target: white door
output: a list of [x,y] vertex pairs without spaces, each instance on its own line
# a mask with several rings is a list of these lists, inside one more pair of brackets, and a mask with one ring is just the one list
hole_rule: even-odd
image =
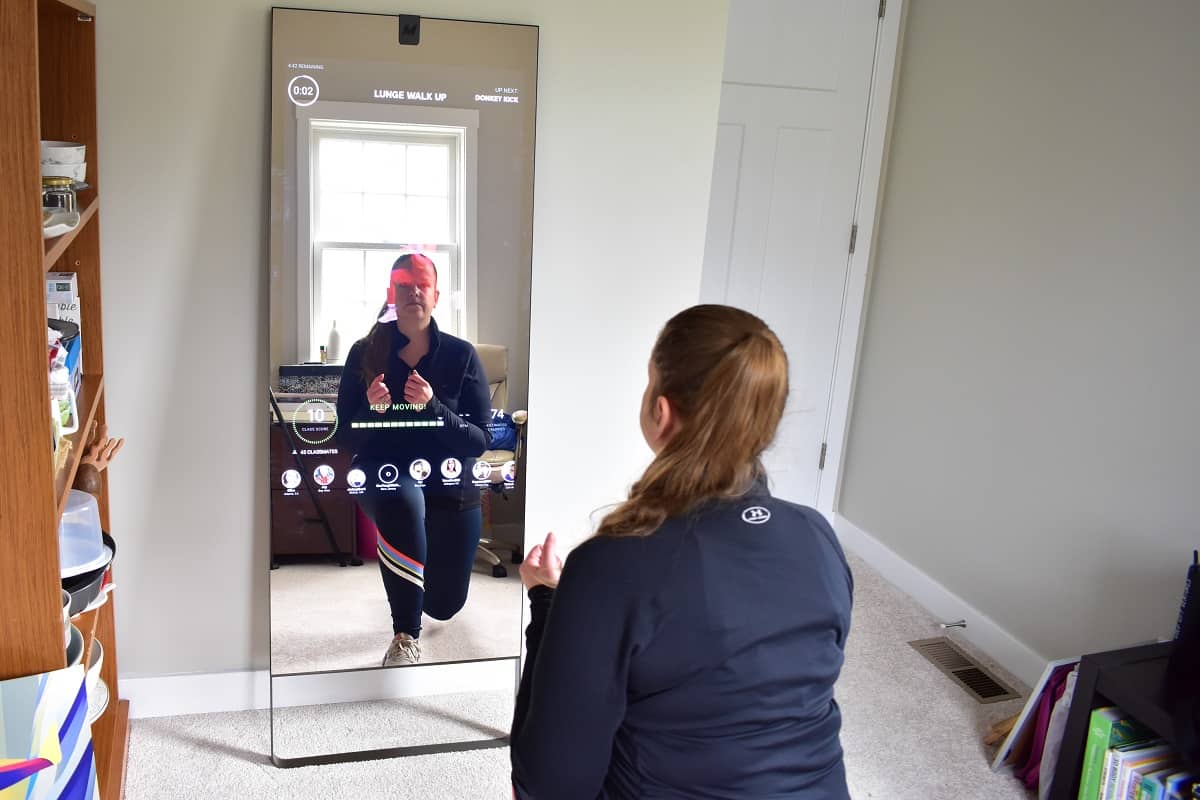
[[791,394],[778,439],[765,458],[777,497],[816,506],[839,332],[844,303],[880,9],[879,0],[732,0],[700,300],[733,305],[758,314],[775,330],[789,354]]

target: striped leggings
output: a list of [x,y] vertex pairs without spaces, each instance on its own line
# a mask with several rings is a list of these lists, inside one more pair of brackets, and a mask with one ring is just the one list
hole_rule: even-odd
[[381,491],[369,485],[365,494],[358,497],[360,506],[379,531],[377,555],[383,582],[391,610],[394,632],[420,636],[422,612],[436,619],[448,620],[461,610],[466,601],[477,547],[481,537],[482,519],[480,506],[464,509],[447,507],[434,498],[427,504],[423,491],[411,485],[398,485],[394,491]]

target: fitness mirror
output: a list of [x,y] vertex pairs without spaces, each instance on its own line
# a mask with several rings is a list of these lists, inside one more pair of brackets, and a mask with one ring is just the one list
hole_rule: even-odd
[[270,466],[272,755],[282,766],[387,749],[458,749],[502,742],[510,716],[521,645],[523,597],[515,563],[524,548],[524,474],[531,255],[538,29],[528,26],[384,15],[274,8],[272,12],[270,230],[270,375],[263,409],[270,429]]

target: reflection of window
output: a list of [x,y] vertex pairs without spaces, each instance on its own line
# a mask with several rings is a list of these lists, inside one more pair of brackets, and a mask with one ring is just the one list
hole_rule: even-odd
[[313,292],[309,333],[311,351],[314,357],[335,322],[345,349],[369,330],[385,300],[390,266],[401,252],[416,245],[437,264],[441,299],[434,315],[440,327],[451,334],[464,335],[461,296],[464,280],[461,260],[463,216],[460,210],[464,184],[462,173],[463,130],[388,123],[356,123],[313,120],[309,142],[311,165],[311,263]]

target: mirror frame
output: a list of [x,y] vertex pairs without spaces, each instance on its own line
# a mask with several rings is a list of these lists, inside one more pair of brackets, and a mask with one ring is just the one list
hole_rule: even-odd
[[[375,673],[381,670],[416,670],[459,664],[511,661],[514,669],[513,686],[514,702],[520,683],[523,648],[522,637],[526,611],[522,593],[515,655],[470,659],[449,660],[396,667],[365,667],[307,672],[274,673],[273,659],[268,658],[268,699],[270,734],[270,762],[278,768],[291,768],[444,753],[460,752],[509,746],[509,735],[486,738],[290,757],[277,755],[275,729],[276,691],[275,681],[309,676],[361,672]],[[273,121],[275,100],[274,95],[277,66],[274,53],[276,11],[293,11],[374,16],[395,19],[402,37],[423,19],[451,22],[510,26],[531,29],[534,33],[534,70],[531,103],[534,128],[530,134],[536,142],[536,113],[540,30],[538,25],[393,14],[279,6],[271,8],[272,20],[271,65],[269,79],[272,99],[268,109]],[[331,554],[340,566],[363,566],[363,560],[339,547],[321,505],[317,502],[316,506],[330,540]],[[272,422],[285,420],[268,379],[268,399]],[[272,640],[271,584],[269,570],[267,583],[268,648]],[[533,197],[536,163],[534,155],[529,171],[531,208]],[[272,174],[271,185],[268,190],[269,204],[274,190],[274,156],[268,159]],[[310,480],[307,471],[301,468],[300,473],[306,486]],[[291,447],[290,431],[283,424],[284,435]],[[403,698],[383,698],[372,702],[393,702]],[[267,237],[273,241],[275,234],[273,221]],[[268,127],[268,135],[274,137],[271,123]],[[268,271],[273,260],[268,256]],[[400,45],[417,43],[400,41]],[[528,300],[529,286],[524,289]],[[268,283],[275,279],[268,274]],[[532,260],[532,242],[529,256]]]

